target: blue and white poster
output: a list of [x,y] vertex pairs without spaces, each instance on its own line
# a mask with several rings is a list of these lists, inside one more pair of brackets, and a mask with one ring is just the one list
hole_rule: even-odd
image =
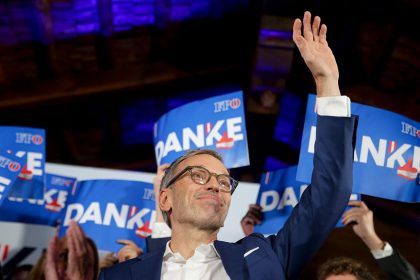
[[[302,194],[308,186],[307,184],[296,181],[297,166],[290,167],[271,172],[267,172],[262,175],[259,192],[256,203],[262,207],[263,221],[260,225],[254,225],[254,231],[264,234],[273,234],[278,232],[282,228],[292,212],[294,208],[300,200]],[[356,200],[360,199],[360,196],[356,194],[352,194],[349,200]],[[339,227],[344,227],[340,219],[336,226]],[[350,208],[348,206],[345,211]]]
[[50,174],[46,174],[46,185],[44,195],[44,199],[26,199],[10,197],[5,199],[3,205],[0,206],[0,221],[16,222],[23,223],[45,225],[56,226],[59,222],[67,200],[72,194],[77,182],[75,178],[66,177]]
[[165,163],[170,163],[190,149],[200,148],[215,150],[221,154],[227,168],[231,168],[249,165],[249,160],[247,138],[245,122],[244,107],[242,92],[238,91],[233,93],[214,97],[199,101],[192,102],[172,110],[164,115],[155,123],[154,130],[154,144],[156,157],[158,165]]
[[123,180],[88,180],[78,182],[75,194],[67,202],[62,224],[60,224],[59,235],[61,237],[65,234],[71,220],[77,222],[88,236],[93,239],[100,250],[117,252],[124,246],[116,242],[120,239],[128,239],[134,242],[146,252],[146,245],[145,238],[151,234],[156,214],[153,187],[151,183]]
[[11,153],[8,153],[6,150],[0,149],[0,207],[5,199],[9,193],[17,178],[20,173],[25,162],[23,158],[20,158]]
[[[353,187],[353,192],[394,200],[406,202],[420,202],[420,186],[419,181],[420,159],[420,123],[398,114],[373,107],[352,102],[351,107],[352,114],[359,116],[359,120],[354,158]],[[308,100],[297,175],[297,181],[310,182],[313,165],[313,158],[316,128],[315,95],[309,95]]]
[[16,127],[0,126],[0,147],[6,150],[6,152],[14,154],[18,157],[25,157],[25,163],[21,170],[8,195],[9,197],[13,197],[27,199],[25,198],[43,199],[45,182],[45,130],[41,129],[24,127]]

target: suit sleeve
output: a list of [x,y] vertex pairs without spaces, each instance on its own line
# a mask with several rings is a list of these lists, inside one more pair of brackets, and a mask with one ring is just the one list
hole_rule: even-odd
[[416,280],[420,279],[420,275],[412,265],[394,249],[393,254],[389,256],[384,258],[376,259],[376,260],[382,271],[386,275],[387,279],[394,280]]
[[99,275],[98,280],[105,280],[106,278],[105,279],[105,274],[104,270],[101,270],[100,274]]
[[355,134],[357,122],[357,117],[336,117],[318,116],[314,160],[314,169],[312,175],[311,184],[306,190],[283,228],[274,236],[268,237],[284,269],[288,279],[293,279],[297,277],[304,266],[319,249],[339,219],[349,200],[352,188],[352,172]]

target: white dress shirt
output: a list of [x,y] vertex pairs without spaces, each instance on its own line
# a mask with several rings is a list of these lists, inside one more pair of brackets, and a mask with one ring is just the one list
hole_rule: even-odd
[[205,245],[203,244],[197,247],[194,253],[194,255],[187,260],[184,259],[180,253],[173,253],[169,245],[170,241],[168,241],[166,245],[166,249],[164,254],[161,275],[161,279],[166,280],[210,280],[214,279],[221,280],[230,279],[226,272],[221,260],[220,256],[215,248],[213,243]]
[[393,249],[389,243],[387,242],[385,242],[385,245],[383,249],[375,250],[371,250],[371,252],[375,259],[379,259],[387,257],[392,255],[393,253]]
[[[166,280],[206,280],[215,279],[219,280],[230,279],[226,272],[222,262],[220,256],[216,250],[213,243],[206,245],[203,244],[197,247],[192,257],[186,260],[178,253],[172,252],[169,245],[170,241],[168,241],[164,255],[161,274],[161,279]],[[325,97],[317,98],[316,105],[316,111],[318,115],[340,117],[351,117],[350,100],[347,96],[335,96],[333,97]],[[152,238],[171,237],[171,229],[164,223],[154,223]]]

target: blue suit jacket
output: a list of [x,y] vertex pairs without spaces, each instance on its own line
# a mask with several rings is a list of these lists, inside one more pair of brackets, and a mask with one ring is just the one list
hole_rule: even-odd
[[[354,136],[357,120],[356,118],[323,117],[319,116],[317,122],[317,136],[315,145],[314,166],[311,186],[307,188],[285,225],[277,234],[266,237],[260,234],[252,234],[234,243],[215,241],[214,245],[221,257],[222,262],[227,273],[232,280],[241,279],[293,279],[297,278],[304,265],[312,258],[336,224],[348,202],[352,188],[352,175]],[[160,249],[142,256],[113,266],[102,271],[99,279],[103,280],[116,279],[160,279],[164,250],[164,245]]]

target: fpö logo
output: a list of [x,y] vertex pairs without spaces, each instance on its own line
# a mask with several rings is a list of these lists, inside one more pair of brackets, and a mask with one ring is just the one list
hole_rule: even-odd
[[232,99],[224,100],[216,102],[214,102],[214,111],[215,113],[227,111],[231,109],[238,109],[241,105],[241,100],[238,98],[234,98]]
[[41,135],[37,134],[25,133],[21,132],[17,132],[16,135],[16,143],[23,144],[28,144],[41,145],[44,141],[43,137]]
[[[102,209],[99,202],[93,202],[86,206],[80,203],[75,203],[67,205],[63,226],[69,226],[70,220],[73,220],[80,224],[94,224],[109,227],[131,230],[135,230],[135,235],[142,238],[146,238],[148,236],[153,232],[149,226],[151,222],[149,221],[155,219],[155,211],[145,208],[140,209],[135,206],[131,206],[124,204],[122,206],[118,206],[114,203],[106,203],[106,206]],[[151,216],[150,220],[146,220],[146,217],[150,214]],[[144,218],[145,222],[142,222]]]
[[8,158],[1,156],[0,157],[0,167],[4,168],[8,168],[11,172],[16,172],[20,170],[21,166],[18,162],[13,161]]
[[54,186],[56,186],[71,187],[75,182],[75,180],[65,178],[56,176],[52,176],[50,180],[50,184]]
[[420,129],[417,128],[411,124],[405,122],[401,122],[401,132],[404,134],[409,135],[411,136],[420,138]]
[[20,170],[20,164],[17,162],[11,162],[9,165],[9,170],[13,172],[18,172],[16,171]]

